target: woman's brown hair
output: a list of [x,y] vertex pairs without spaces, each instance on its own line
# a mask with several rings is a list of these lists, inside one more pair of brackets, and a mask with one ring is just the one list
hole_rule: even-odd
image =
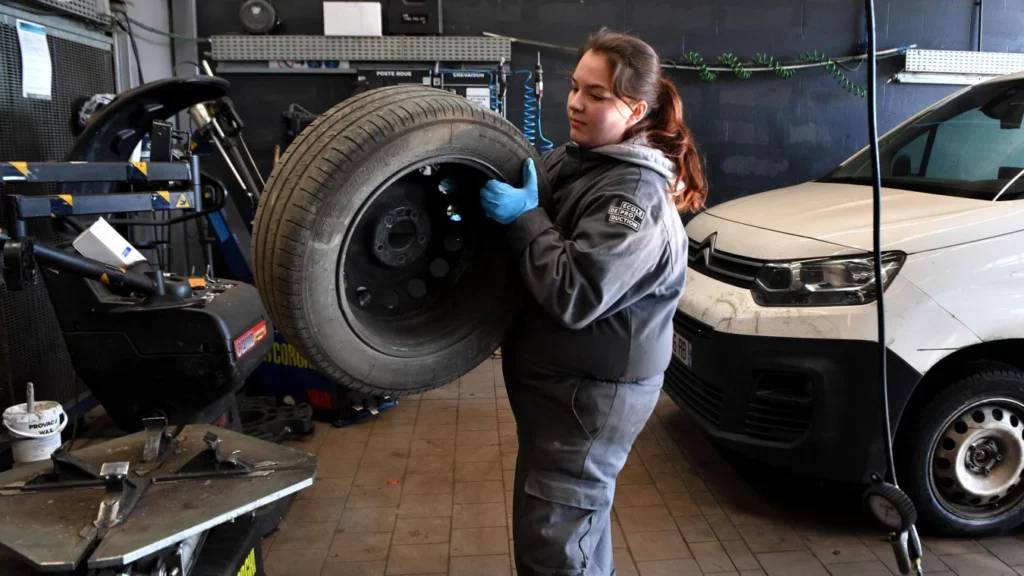
[[580,52],[580,58],[589,51],[607,56],[612,67],[613,89],[616,96],[628,102],[642,100],[648,102],[649,110],[645,117],[626,132],[625,139],[645,135],[648,145],[660,151],[674,163],[676,176],[666,191],[671,196],[677,209],[697,212],[704,204],[707,194],[707,184],[697,144],[683,117],[683,104],[674,85],[662,77],[660,58],[651,46],[639,39],[625,34],[603,29],[590,37]]

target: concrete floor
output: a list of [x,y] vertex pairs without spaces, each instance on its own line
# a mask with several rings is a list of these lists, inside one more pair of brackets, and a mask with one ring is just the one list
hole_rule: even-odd
[[[397,407],[347,428],[338,429],[319,422],[312,437],[289,444],[320,455],[318,480],[296,498],[279,529],[264,541],[265,569],[268,576],[365,576],[431,574],[486,576],[514,574],[510,561],[511,486],[517,441],[498,360],[490,360],[456,383],[415,398],[403,399]],[[619,575],[666,576],[712,575],[827,576],[899,574],[886,538],[859,504],[860,490],[789,477],[726,460],[698,433],[695,427],[664,394],[656,413],[642,433],[619,479],[614,508],[616,560]],[[943,540],[925,537],[924,574],[974,576],[1024,574],[1024,541],[1017,535],[983,540]]]

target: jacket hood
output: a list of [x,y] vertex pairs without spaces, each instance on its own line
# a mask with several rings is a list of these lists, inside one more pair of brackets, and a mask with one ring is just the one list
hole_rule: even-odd
[[675,178],[675,166],[662,152],[649,146],[643,138],[638,138],[622,143],[602,146],[591,149],[591,152],[650,169],[661,175],[670,182]]

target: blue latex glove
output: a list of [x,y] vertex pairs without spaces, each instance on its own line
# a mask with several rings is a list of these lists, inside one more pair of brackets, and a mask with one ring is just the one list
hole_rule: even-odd
[[489,180],[480,191],[483,210],[488,217],[502,224],[509,224],[515,221],[522,214],[538,206],[538,187],[536,170],[532,159],[527,159],[523,166],[523,186],[519,188],[497,180]]

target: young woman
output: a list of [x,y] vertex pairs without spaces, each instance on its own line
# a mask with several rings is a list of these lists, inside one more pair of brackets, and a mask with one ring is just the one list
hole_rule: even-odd
[[505,383],[518,428],[519,450],[515,477],[513,516],[516,567],[520,575],[614,575],[610,517],[616,481],[635,440],[655,408],[672,349],[672,319],[685,284],[687,241],[678,211],[701,208],[707,192],[696,145],[683,119],[682,104],[673,84],[661,77],[660,58],[650,46],[635,37],[603,30],[589,39],[574,71],[567,105],[571,142],[548,153],[543,162],[553,188],[552,206],[538,207],[537,177],[531,160],[524,165],[524,183],[521,189],[492,179],[480,192],[484,211],[491,219],[510,225],[509,239],[532,297],[502,348]]

